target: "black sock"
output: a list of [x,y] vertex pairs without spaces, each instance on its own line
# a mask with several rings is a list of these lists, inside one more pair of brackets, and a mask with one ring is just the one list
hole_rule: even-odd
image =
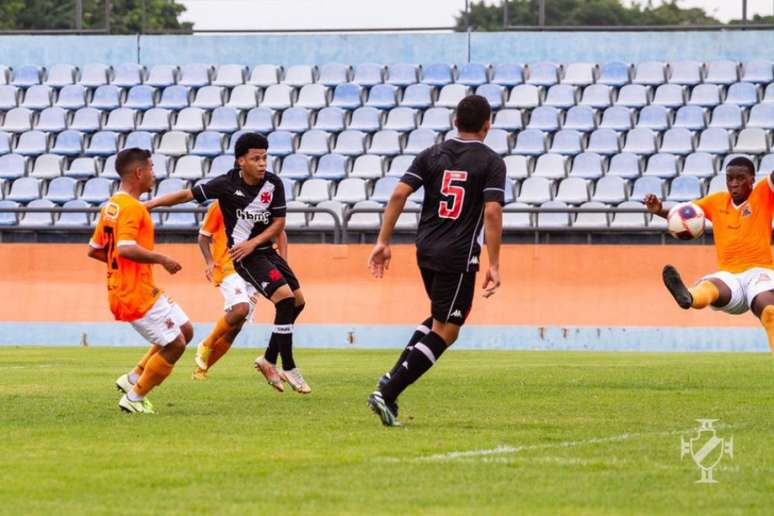
[[292,346],[293,319],[295,308],[293,298],[287,298],[278,302],[275,306],[275,311],[274,329],[269,344],[270,349],[272,345],[272,341],[276,342],[278,350],[282,360],[282,365],[285,370],[289,370],[296,367],[293,359]]
[[275,333],[272,333],[267,347],[264,354],[264,358],[272,364],[276,365],[277,360],[279,352],[279,345],[276,338]]
[[405,361],[391,377],[388,383],[381,388],[381,393],[386,401],[392,402],[410,385],[422,376],[440,357],[447,347],[445,341],[436,333],[431,331],[420,340],[409,353]]
[[431,316],[421,323],[416,329],[404,350],[403,350],[395,364],[389,372],[390,376],[394,375],[406,359],[409,353],[420,340],[431,331],[433,318]]

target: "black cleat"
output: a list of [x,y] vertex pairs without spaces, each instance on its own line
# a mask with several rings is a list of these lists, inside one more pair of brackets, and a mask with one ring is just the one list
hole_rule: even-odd
[[398,407],[396,402],[388,402],[383,399],[381,392],[375,391],[368,397],[368,404],[372,411],[379,416],[384,426],[402,426],[397,420]]
[[677,270],[672,265],[666,265],[663,270],[662,275],[664,284],[679,306],[684,309],[688,309],[691,307],[693,300],[692,296],[682,280]]
[[377,388],[380,389],[384,387],[390,381],[391,377],[390,372],[386,372],[385,374],[381,376],[377,384]]

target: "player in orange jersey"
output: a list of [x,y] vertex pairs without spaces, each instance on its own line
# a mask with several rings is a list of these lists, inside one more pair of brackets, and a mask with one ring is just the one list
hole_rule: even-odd
[[[769,344],[774,353],[774,261],[771,250],[772,217],[774,213],[774,171],[766,178],[755,183],[755,169],[752,161],[744,157],[736,157],[729,161],[726,168],[726,183],[728,191],[711,194],[695,202],[712,223],[717,256],[720,271],[703,277],[695,286],[687,289],[675,267],[668,265],[663,269],[663,280],[667,288],[682,309],[701,309],[711,305],[715,309],[734,315],[744,313],[750,310],[759,318],[767,333]],[[649,211],[666,219],[668,212],[654,194],[645,197],[645,203]]]
[[[236,272],[228,251],[228,244],[223,217],[218,201],[214,201],[209,207],[199,231],[198,244],[206,264],[205,273],[206,279],[219,288],[224,298],[224,315],[216,324],[211,334],[198,345],[195,360],[196,367],[193,374],[193,380],[206,380],[208,371],[230,348],[245,322],[251,321],[256,304],[257,290],[240,276]],[[276,244],[279,255],[287,260],[287,239],[284,231],[278,236]]]
[[193,336],[192,325],[183,310],[154,284],[152,264],[160,264],[172,275],[182,268],[175,260],[154,251],[154,227],[150,214],[139,200],[140,196],[152,189],[154,182],[153,168],[150,152],[137,148],[122,150],[117,156],[115,166],[121,179],[119,188],[100,212],[99,220],[90,242],[89,257],[107,263],[107,283],[110,308],[116,319],[129,322],[152,346],[132,371],[119,377],[115,384],[124,393],[118,403],[121,410],[131,413],[153,413],[152,405],[146,398],[147,393],[168,376]]

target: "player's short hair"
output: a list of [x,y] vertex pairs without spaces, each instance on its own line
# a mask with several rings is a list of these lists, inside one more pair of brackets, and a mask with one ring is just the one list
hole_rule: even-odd
[[122,150],[117,154],[115,162],[115,169],[119,176],[122,177],[129,172],[140,163],[144,164],[146,162],[151,159],[151,152],[145,149],[134,147]]
[[485,97],[478,95],[469,95],[464,98],[457,104],[456,115],[457,126],[459,131],[476,133],[482,129],[486,121],[490,119],[491,115],[491,106]]
[[755,176],[756,173],[754,164],[748,157],[739,156],[732,159],[727,163],[726,168],[733,167],[742,167],[746,168],[751,175]]
[[266,137],[258,133],[249,132],[251,133],[246,133],[240,136],[235,144],[235,158],[239,158],[247,154],[250,149],[268,149],[268,141]]

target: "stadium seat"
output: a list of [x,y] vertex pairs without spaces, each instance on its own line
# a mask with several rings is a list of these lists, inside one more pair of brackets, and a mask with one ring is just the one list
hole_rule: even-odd
[[[311,220],[309,222],[309,227],[319,229],[333,229],[335,225],[333,216],[328,213],[322,212],[317,212],[312,214]],[[341,203],[334,200],[324,201],[317,204],[316,208],[323,208],[331,210],[335,212],[340,223],[343,223],[345,206]]]
[[206,177],[213,177],[224,174],[231,170],[234,166],[234,156],[225,154],[216,157],[213,159],[207,172]]
[[64,166],[65,160],[63,156],[52,154],[42,154],[35,159],[30,176],[40,179],[49,179],[61,176]]
[[[381,214],[376,212],[372,213],[364,213],[354,212],[349,218],[347,225],[347,229],[351,231],[374,231],[379,229],[381,225]],[[364,209],[377,209],[381,208],[381,203],[370,200],[356,202],[353,207],[353,210]]]
[[676,84],[663,84],[657,88],[652,103],[654,105],[658,105],[674,109],[683,106],[685,103],[685,90],[684,86]]
[[284,110],[290,108],[292,105],[293,89],[289,86],[285,84],[279,84],[270,86],[265,90],[263,98],[259,106],[276,110]]
[[567,176],[568,160],[566,156],[548,153],[538,156],[532,176],[533,177],[542,177],[550,179],[559,179]]
[[298,97],[294,104],[296,106],[316,110],[327,106],[328,102],[328,88],[320,84],[308,84],[301,87]]
[[598,109],[605,108],[612,104],[612,88],[609,86],[601,84],[594,84],[586,87],[583,91],[583,95],[579,104]]
[[605,156],[618,153],[620,149],[620,137],[618,133],[610,129],[598,129],[591,132],[587,146],[585,151],[594,152]]
[[[37,130],[55,133],[65,130],[67,126],[66,122],[67,116],[67,111],[58,107],[51,107],[41,111],[35,124],[35,129]],[[2,145],[0,145],[0,153],[2,153]]]
[[34,113],[30,110],[26,108],[13,108],[5,113],[5,115],[2,126],[0,128],[7,133],[20,133],[31,130],[34,117]]
[[467,63],[458,67],[458,76],[456,82],[462,84],[473,87],[478,87],[488,82],[488,67],[482,64],[474,63]]
[[346,130],[337,135],[335,146],[332,152],[348,156],[357,156],[365,153],[366,137],[364,132],[357,130]]
[[536,156],[546,152],[546,136],[544,132],[536,129],[528,129],[518,133],[515,146],[513,148],[512,152],[515,154],[520,154]]
[[205,110],[194,107],[188,107],[179,111],[175,121],[172,126],[172,130],[176,131],[189,132],[193,133],[203,131],[204,129]]
[[725,102],[743,107],[750,107],[754,105],[758,102],[758,92],[756,87],[754,84],[746,82],[737,82],[729,85],[726,97]]
[[710,122],[709,127],[719,127],[727,129],[740,129],[743,125],[743,118],[742,111],[737,105],[725,103],[717,106],[713,109]]
[[[19,226],[35,227],[50,226],[53,224],[53,213],[36,212],[23,214],[19,222]],[[27,204],[27,208],[52,208],[56,207],[55,204],[48,200],[42,199],[36,199]]]
[[532,110],[530,118],[526,128],[530,129],[534,129],[551,132],[559,129],[560,125],[559,121],[560,119],[561,111],[555,107],[547,106],[542,106]]
[[558,83],[559,75],[559,68],[556,64],[548,62],[534,62],[527,65],[527,78],[526,83],[538,86],[551,86]]
[[99,131],[93,134],[84,152],[85,156],[97,156],[104,157],[109,156],[118,152],[119,134],[113,131]]
[[186,180],[196,180],[204,177],[206,159],[201,156],[190,155],[186,155],[179,158],[175,164],[174,169],[170,177],[183,179]]
[[76,190],[78,182],[74,178],[68,177],[55,177],[49,182],[47,192],[43,198],[57,204],[63,204],[76,198]]
[[693,86],[701,82],[702,78],[702,70],[703,66],[702,62],[686,60],[687,61],[675,61],[669,63],[669,82],[672,83],[682,85]]
[[[572,227],[580,229],[598,229],[605,228],[609,225],[608,214],[603,212],[587,213],[581,213],[577,213],[575,220],[572,223]],[[603,209],[608,207],[605,203],[591,201],[593,202],[586,202],[580,205],[580,209]]]
[[[542,211],[537,214],[537,226],[542,229],[557,228],[566,228],[570,226],[571,215],[567,213],[545,212]],[[542,203],[540,207],[542,209],[553,209],[568,208],[566,203],[556,200]]]
[[418,70],[417,66],[413,64],[399,63],[399,64],[388,65],[385,83],[403,87],[411,85],[418,82]]
[[578,205],[588,201],[589,199],[589,186],[587,180],[576,177],[569,177],[561,180],[560,182],[555,200],[559,201],[568,205]]
[[81,86],[89,88],[95,88],[108,83],[110,75],[110,68],[108,65],[101,63],[93,63],[84,65],[80,69],[80,79],[76,82]]
[[573,129],[584,133],[595,130],[596,122],[595,110],[588,106],[575,106],[567,110],[564,122],[561,127],[564,129]]
[[643,176],[653,176],[668,179],[676,177],[678,174],[678,158],[674,154],[664,153],[658,153],[651,156],[648,160]]
[[659,152],[664,153],[669,153],[679,155],[687,155],[694,151],[694,134],[686,128],[675,127],[668,130],[663,134]]
[[507,211],[509,208],[514,209],[522,209],[531,207],[527,204],[522,202],[513,202],[505,205],[502,220],[504,230],[505,229],[529,229],[532,225],[532,214],[523,212],[515,212]]
[[752,107],[750,111],[747,127],[752,127],[768,129],[774,129],[774,104],[759,104]]
[[388,202],[400,178],[399,176],[388,176],[379,179],[375,182],[373,191],[370,197],[371,200],[384,204]]
[[353,111],[351,119],[347,128],[353,130],[362,131],[368,133],[375,132],[381,129],[383,115],[381,110],[371,107],[362,107]]
[[[620,228],[646,228],[646,220],[645,213],[615,213],[609,227]],[[636,208],[645,209],[644,205],[640,202],[636,201],[627,201],[620,204],[618,207],[632,209]]]
[[576,177],[584,179],[596,180],[604,175],[604,158],[598,154],[593,152],[584,152],[577,155],[573,158],[572,165],[569,175],[571,177]]
[[15,68],[13,71],[13,77],[11,81],[11,84],[18,87],[27,88],[32,86],[41,84],[41,77],[42,73],[40,67],[33,65],[24,65]]
[[364,179],[377,179],[383,177],[384,173],[385,159],[381,156],[365,154],[357,157],[354,162],[352,169],[349,176]]
[[[189,212],[172,212],[166,214],[163,219],[163,226],[170,228],[192,228],[197,227],[198,223],[195,213]],[[190,209],[198,207],[197,203],[189,202],[175,206],[179,209],[188,208]]]
[[524,71],[521,65],[517,64],[494,64],[492,67],[492,78],[490,82],[507,87],[512,87],[524,83]]
[[662,131],[668,129],[670,125],[669,118],[669,110],[662,106],[645,106],[640,110],[638,119],[635,127],[651,129],[657,131]]
[[763,103],[770,104],[774,103],[774,83],[771,83],[766,87],[762,101]]
[[[406,154],[418,154],[427,148],[437,143],[437,133],[429,129],[417,129],[409,133],[406,145],[403,151]],[[488,140],[491,134],[496,134],[495,138],[501,138],[500,131],[506,140],[506,144],[505,148],[507,153],[507,133],[505,133],[500,130],[492,129],[487,136]]]
[[518,198],[518,202],[527,204],[538,205],[551,200],[552,181],[544,177],[531,176],[523,181]]
[[739,76],[738,72],[739,66],[736,61],[723,60],[707,62],[706,71],[706,75],[704,79],[704,82],[716,84],[729,85],[739,80]]
[[120,87],[132,87],[143,83],[144,75],[144,67],[136,63],[123,63],[114,67],[114,75],[111,84]]
[[211,75],[213,71],[212,65],[194,63],[196,64],[184,64],[180,66],[180,75],[178,83],[181,85],[194,88],[200,88],[208,86],[211,80]]
[[725,172],[723,171],[711,178],[707,191],[707,195],[719,192],[727,192]]
[[442,87],[437,100],[436,100],[435,105],[440,107],[455,108],[463,98],[470,94],[470,90],[467,86],[459,84],[449,84]]
[[240,128],[240,114],[236,109],[229,107],[222,106],[214,109],[211,114],[206,126],[206,130],[211,131],[216,131],[230,134],[236,131]]
[[350,68],[349,65],[336,63],[327,63],[329,64],[324,64],[319,67],[319,74],[318,83],[330,87],[334,87],[340,84],[347,83],[349,79]]
[[[55,227],[66,227],[70,228],[77,227],[88,227],[90,224],[91,217],[89,213],[85,212],[69,212],[65,213],[61,213],[54,223]],[[64,203],[63,208],[71,209],[78,208],[86,208],[90,207],[88,203],[80,199],[75,199]]]
[[644,196],[651,193],[656,195],[663,200],[664,181],[660,178],[651,176],[646,177],[641,177],[635,180],[632,192],[630,199],[635,201],[642,202],[644,198]]
[[503,107],[505,94],[506,91],[504,87],[496,84],[483,84],[476,89],[475,93],[486,98],[489,103],[492,110],[496,111]]
[[43,85],[36,85],[28,88],[25,93],[23,100],[20,104],[20,106],[34,111],[39,111],[52,105],[53,91],[51,87]]
[[247,81],[248,84],[265,88],[279,83],[280,75],[281,70],[279,66],[272,64],[259,64],[254,67]]
[[[151,155],[151,159],[153,166],[153,170],[154,176],[157,180],[165,178],[171,174],[173,159],[166,155],[155,152]],[[115,159],[112,155],[105,163],[105,169],[108,165],[108,160]],[[103,172],[103,178],[105,175],[103,170]],[[113,164],[113,168],[115,168]]]
[[121,103],[122,89],[114,85],[104,85],[97,88],[94,92],[88,105],[92,108],[102,110],[111,110],[120,107]]
[[283,158],[280,175],[283,177],[294,180],[304,180],[311,177],[311,167],[312,161],[309,156],[302,154],[291,154]]
[[[485,144],[496,153],[502,156],[510,152],[510,146],[511,146],[509,133],[507,131],[500,129],[490,129],[484,141]],[[410,152],[407,146],[406,153],[410,153]]]
[[260,96],[259,90],[256,86],[248,84],[243,84],[233,88],[226,106],[236,109],[245,110],[251,109],[257,107]]
[[391,109],[397,105],[397,93],[398,89],[395,86],[387,84],[377,84],[370,89],[366,105],[367,106],[380,109]]
[[288,211],[286,217],[286,227],[290,229],[299,229],[307,226],[307,214],[302,212],[296,212],[291,210],[306,208],[309,208],[309,204],[297,201],[288,201],[287,204]]
[[47,69],[47,77],[44,84],[53,88],[60,88],[65,86],[75,84],[76,69],[73,65],[58,63],[59,64],[54,64]]
[[374,133],[368,151],[369,154],[376,154],[384,156],[393,156],[401,153],[400,133],[396,131],[386,130],[382,130]]
[[94,108],[88,107],[79,109],[75,112],[69,125],[69,129],[76,130],[89,134],[97,131],[101,129],[104,118],[104,112]]
[[6,111],[17,107],[21,94],[21,90],[14,86],[4,85],[0,85],[0,110]]
[[316,82],[315,81],[316,71],[316,67],[312,65],[301,64],[299,65],[294,65],[290,66],[285,69],[284,77],[282,83],[295,87],[299,87]]
[[627,131],[632,128],[632,113],[628,108],[621,106],[613,106],[604,110],[599,127],[605,129],[611,129],[617,131]]
[[402,132],[407,132],[416,129],[417,125],[417,112],[415,109],[403,107],[398,107],[390,110],[387,115],[387,118],[382,128]]
[[138,130],[153,132],[162,132],[171,130],[171,111],[163,108],[153,108],[148,110],[142,115],[142,119],[137,126]]
[[665,63],[656,61],[646,61],[638,63],[635,67],[635,74],[632,82],[636,84],[655,86],[665,83],[666,78],[666,68]]
[[[285,131],[273,131],[268,136],[269,149],[268,151],[270,155],[279,156],[285,156],[288,154],[295,152],[297,138],[295,134]],[[231,143],[229,151],[233,153],[233,143],[235,143],[239,133],[235,133],[232,136]]]
[[156,196],[159,196],[178,191],[187,187],[188,186],[188,182],[180,178],[166,178],[159,182],[157,187]]
[[688,104],[692,105],[696,105],[704,107],[713,107],[717,105],[722,101],[720,99],[721,87],[714,84],[700,84],[693,88]]
[[646,86],[639,84],[627,84],[620,89],[615,103],[617,105],[633,108],[642,108],[649,104],[650,91]]
[[608,204],[620,204],[626,200],[626,181],[621,177],[608,175],[597,180],[595,189],[591,201]]
[[313,175],[315,178],[328,179],[335,181],[341,180],[348,176],[347,175],[349,165],[349,158],[345,156],[337,154],[325,154],[319,158],[316,169]]
[[10,191],[6,197],[7,200],[9,200],[21,203],[26,203],[40,198],[41,181],[33,177],[22,177],[13,181],[11,185]]
[[66,130],[57,134],[54,145],[51,149],[52,153],[65,156],[74,157],[79,156],[83,151],[84,134],[79,131],[71,130]]
[[686,155],[681,174],[684,175],[695,176],[701,178],[707,178],[715,175],[717,166],[715,157],[709,153],[701,152],[697,152]]
[[636,128],[628,132],[622,150],[625,152],[648,155],[656,152],[656,133],[649,129]]
[[549,88],[543,103],[544,106],[551,106],[563,109],[567,109],[575,105],[576,105],[576,88],[573,86],[565,84],[557,84]]
[[137,113],[135,110],[127,108],[119,108],[111,111],[108,115],[107,120],[102,129],[123,133],[132,131],[135,129],[137,117]]
[[301,133],[310,129],[310,114],[307,109],[299,107],[284,109],[281,116],[279,125],[276,129],[297,133]]
[[710,128],[705,130],[700,134],[699,143],[696,150],[702,152],[706,152],[714,154],[725,154],[730,152],[730,138],[729,134],[725,129],[717,128]]
[[682,202],[689,201],[703,197],[700,180],[695,176],[681,176],[676,178],[672,181],[669,193],[667,197],[667,201]]
[[84,107],[86,104],[87,88],[82,85],[68,85],[61,89],[54,105],[60,108],[68,110],[75,110]]
[[336,133],[343,131],[345,127],[346,112],[342,109],[337,107],[327,107],[320,110],[317,114],[313,128],[320,130]]
[[339,182],[333,200],[346,205],[352,205],[359,202],[365,201],[367,197],[366,192],[366,184],[364,180],[359,178],[347,178]]
[[548,152],[573,156],[583,152],[583,146],[582,135],[577,131],[570,129],[562,129],[554,134],[551,146]]
[[453,67],[445,63],[436,63],[423,66],[421,70],[421,82],[432,86],[441,87],[451,84],[454,80],[454,72]]
[[190,135],[184,132],[178,131],[168,131],[162,135],[161,140],[156,150],[158,153],[175,157],[181,156],[188,153],[189,149]]
[[[419,126],[420,128],[440,132],[445,132],[452,129],[452,109],[440,107],[435,107],[425,111],[422,117],[422,120]],[[503,128],[501,127],[496,127],[496,123],[491,127],[496,128]]]
[[[501,129],[509,131],[515,131],[523,129],[523,114],[521,110],[517,109],[503,109],[496,112],[492,126],[495,129]],[[450,111],[447,116],[448,123],[449,125],[447,130],[451,130],[451,122],[452,114]],[[427,119],[427,114],[430,110],[425,115],[425,119]],[[422,126],[424,127],[424,118]],[[444,130],[439,128],[438,130]]]
[[433,89],[431,86],[424,84],[413,84],[408,86],[407,86],[399,103],[403,107],[409,107],[423,109],[431,107],[433,103]]
[[526,84],[516,85],[512,90],[505,105],[506,108],[534,108],[540,105],[540,89],[534,85]]
[[316,178],[312,178],[305,181],[302,185],[297,200],[312,204],[317,204],[324,201],[330,200],[330,194],[332,186],[332,182],[325,179]]
[[742,64],[742,75],[740,79],[743,81],[759,84],[766,84],[774,81],[774,63],[770,60],[753,60]]
[[577,86],[586,86],[594,83],[594,81],[597,65],[593,63],[570,63],[564,66],[564,76],[560,82]]
[[0,157],[0,179],[15,179],[26,175],[28,159],[20,154],[6,154],[1,156]]
[[193,147],[190,152],[195,155],[212,158],[223,153],[224,149],[224,140],[225,138],[223,134],[215,131],[203,131],[196,136]]
[[11,77],[11,70],[8,66],[4,65],[0,65],[0,84],[8,84],[9,81]]
[[694,130],[703,130],[706,126],[706,112],[704,108],[697,106],[684,106],[677,110],[673,124],[673,127]]
[[217,66],[212,83],[215,86],[221,86],[227,88],[232,88],[244,84],[248,71],[246,66],[239,64],[226,64]]
[[622,153],[618,154],[615,154],[610,160],[607,176],[616,176],[625,179],[635,179],[641,175],[641,159],[638,155],[630,153]]
[[760,164],[758,168],[758,173],[771,174],[774,169],[774,154],[768,154],[762,158]]
[[395,157],[390,161],[390,165],[388,170],[385,176],[396,177],[401,178],[412,164],[415,158],[415,155],[407,155],[399,155]]
[[370,87],[382,83],[384,79],[385,68],[382,64],[368,63],[354,65],[353,72],[352,82],[363,87]]
[[48,151],[48,135],[44,132],[32,130],[21,133],[16,143],[16,146],[13,152],[26,156],[37,156]]
[[745,128],[738,133],[736,141],[733,148],[733,152],[737,153],[758,154],[762,154],[768,152],[771,138],[767,134],[766,130],[759,128]]
[[344,83],[336,85],[330,104],[331,106],[349,110],[359,108],[363,103],[363,89],[358,84],[352,83]]
[[97,159],[89,157],[77,157],[72,161],[64,172],[63,175],[67,177],[71,177],[77,179],[86,179],[98,176],[98,164]]
[[162,64],[153,66],[148,71],[148,76],[145,83],[151,86],[162,88],[165,88],[176,84],[178,75],[178,66]]
[[247,113],[245,121],[242,127],[242,130],[252,132],[258,132],[264,134],[270,133],[275,130],[276,116],[274,111],[268,108],[262,107],[256,107],[249,110]]
[[0,155],[6,154],[10,153],[12,149],[12,145],[13,137],[11,134],[4,132],[0,132]]
[[617,62],[611,62],[603,64],[600,68],[598,82],[599,83],[615,87],[621,87],[629,83],[631,79],[630,76],[631,65],[627,63]]
[[330,150],[332,139],[331,134],[325,131],[315,130],[310,130],[303,133],[297,152],[312,156],[321,156],[330,152]]
[[218,86],[205,86],[198,89],[195,94],[194,99],[190,106],[211,110],[224,105],[225,101],[225,88]]
[[180,110],[189,106],[191,91],[188,87],[179,85],[174,85],[164,88],[161,94],[161,97],[156,107],[168,109],[175,111]]

